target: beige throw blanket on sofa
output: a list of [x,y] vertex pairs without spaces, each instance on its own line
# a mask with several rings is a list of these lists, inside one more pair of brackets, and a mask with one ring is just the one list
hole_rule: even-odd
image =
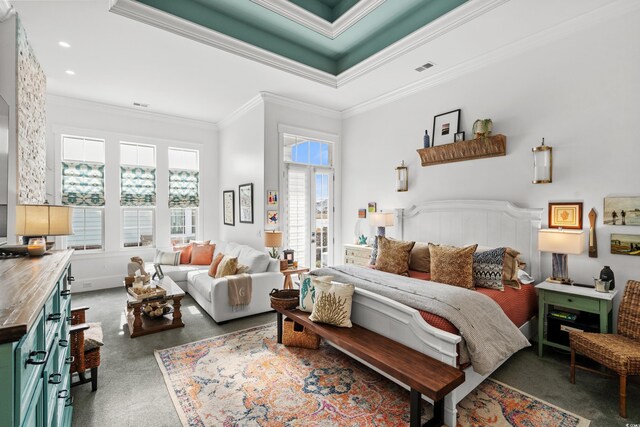
[[252,294],[252,280],[250,274],[241,274],[235,275],[227,276],[229,305],[233,307],[234,310],[239,310],[246,309],[251,302]]
[[317,269],[310,274],[332,276],[335,281],[354,284],[356,288],[361,288],[384,296],[413,308],[435,314],[449,320],[461,333],[463,347],[460,354],[462,360],[467,350],[474,370],[483,375],[490,373],[505,359],[521,349],[530,345],[527,339],[506,315],[498,304],[486,295],[468,289],[396,275],[358,266],[346,265]]

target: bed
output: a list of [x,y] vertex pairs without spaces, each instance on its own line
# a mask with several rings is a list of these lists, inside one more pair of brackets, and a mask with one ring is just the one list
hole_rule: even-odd
[[[427,242],[428,241],[457,246],[463,246],[474,243],[484,246],[495,247],[507,246],[517,249],[526,263],[526,271],[536,280],[540,279],[540,257],[537,247],[537,232],[540,227],[542,209],[524,209],[506,201],[453,200],[449,201],[432,201],[396,211],[395,226],[387,229],[387,236],[398,239]],[[458,366],[458,345],[461,340],[460,336],[434,326],[424,319],[420,311],[375,293],[357,288],[353,298],[352,317],[353,322],[408,346],[452,366]],[[445,423],[450,426],[456,426],[456,404],[491,374],[480,375],[469,366],[464,369],[466,377],[465,382],[445,398]],[[535,335],[536,318],[531,318],[518,328],[528,339]]]

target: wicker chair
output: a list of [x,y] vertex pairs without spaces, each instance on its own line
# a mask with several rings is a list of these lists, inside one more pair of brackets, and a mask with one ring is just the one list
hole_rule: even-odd
[[619,413],[621,417],[626,418],[626,388],[628,375],[640,375],[640,282],[631,280],[627,283],[622,301],[619,307],[617,327],[617,334],[605,334],[581,332],[570,332],[571,361],[570,370],[570,382],[575,385],[575,370],[576,366],[581,369],[592,371],[593,370],[576,365],[575,358],[576,352],[585,356],[616,372],[619,376]]
[[[98,372],[98,368],[100,364],[100,346],[96,346],[92,348],[85,348],[85,331],[91,328],[100,328],[99,325],[90,325],[85,322],[85,312],[90,307],[80,307],[71,309],[71,328],[70,332],[71,338],[71,353],[73,357],[73,361],[70,366],[70,374],[78,373],[79,380],[71,384],[74,386],[91,382],[93,391],[97,391]],[[86,370],[91,370],[91,377],[86,379]]]

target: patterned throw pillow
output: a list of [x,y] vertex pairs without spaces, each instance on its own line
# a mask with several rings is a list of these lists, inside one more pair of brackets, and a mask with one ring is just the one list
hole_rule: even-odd
[[463,248],[441,245],[436,245],[429,243],[429,247],[431,260],[431,280],[437,282],[470,289],[474,289],[473,274],[473,255],[478,245],[474,245]]
[[167,252],[156,249],[156,253],[154,259],[155,264],[167,265],[176,266],[179,264],[180,260],[181,252]]
[[316,280],[314,284],[316,292],[316,298],[312,313],[308,319],[314,322],[325,323],[341,327],[352,327],[352,323],[350,319],[351,314],[352,298],[355,289],[355,285],[335,282],[328,283]]
[[430,255],[428,243],[416,242],[412,250],[411,249],[409,268],[410,270],[422,272],[426,273],[430,273]]
[[505,266],[505,260],[506,248],[503,247],[475,253],[473,255],[473,276],[474,286],[504,291],[503,277],[503,273]]
[[224,256],[222,260],[218,266],[216,273],[215,278],[220,278],[236,274],[238,266],[238,258],[236,257]]
[[333,277],[334,276],[313,276],[309,274],[302,274],[301,279],[299,303],[299,310],[311,313],[313,309],[316,297],[316,291],[315,287],[314,282],[319,281],[330,283]]
[[[518,270],[523,267],[519,266],[522,262],[519,258],[519,252],[509,247],[505,247],[502,275],[502,285],[512,287],[516,289],[520,289],[520,284],[518,280]],[[494,248],[483,246],[478,246],[476,252],[477,253],[494,250],[498,248]]]
[[224,253],[221,252],[216,255],[212,261],[210,268],[208,272],[208,275],[215,278],[220,263],[224,257]]
[[409,264],[412,249],[413,249],[415,242],[408,242],[390,239],[379,235],[378,242],[378,253],[375,267],[378,270],[395,274],[408,276]]

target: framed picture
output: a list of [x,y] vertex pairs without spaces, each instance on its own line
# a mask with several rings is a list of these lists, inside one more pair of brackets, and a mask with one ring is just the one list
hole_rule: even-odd
[[464,141],[465,139],[465,132],[463,131],[461,132],[459,132],[454,135],[454,142]]
[[571,202],[569,203],[549,203],[549,211],[548,224],[549,228],[582,229],[582,218],[583,202]]
[[358,209],[358,218],[359,218],[363,219],[367,217],[367,209],[363,209]]
[[252,183],[248,184],[244,184],[239,186],[239,222],[253,224],[253,184]]
[[157,278],[158,280],[162,280],[164,276],[162,269],[160,264],[156,263],[154,263],[154,267],[155,271],[154,278],[158,277]]
[[628,234],[617,234],[611,233],[611,253],[614,254],[640,256],[640,235]]
[[377,206],[376,202],[369,202],[368,205],[368,212],[372,213],[377,211]]
[[268,210],[267,213],[267,224],[270,225],[277,225],[278,221],[278,211],[272,210]]
[[235,190],[228,190],[223,192],[223,221],[225,225],[235,226]]
[[604,199],[604,224],[611,225],[627,225],[640,226],[640,196],[634,197],[608,197]]
[[432,146],[440,145],[454,142],[454,138],[455,134],[459,133],[459,123],[461,110],[457,109],[452,111],[435,116],[433,126],[433,139]]
[[271,206],[275,206],[278,205],[278,191],[273,190],[269,190],[267,193],[267,205]]

